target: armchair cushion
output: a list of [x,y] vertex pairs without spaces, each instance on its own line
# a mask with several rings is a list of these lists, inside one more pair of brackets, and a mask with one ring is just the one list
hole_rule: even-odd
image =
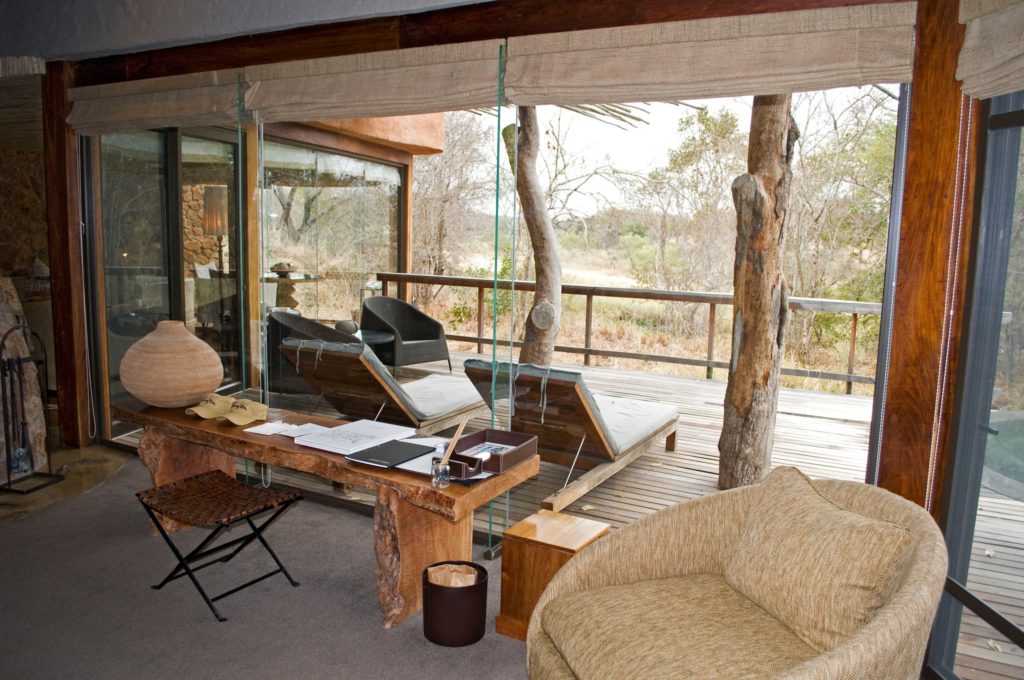
[[761,484],[759,497],[750,510],[748,521],[725,570],[725,581],[790,628],[801,639],[818,651],[828,651],[869,622],[890,597],[901,580],[912,550],[908,530],[893,523],[863,516],[838,506],[819,494],[804,475],[794,468],[778,468]]
[[545,605],[541,620],[544,631],[576,677],[582,680],[602,678],[640,678],[647,680],[702,678],[770,678],[816,656],[817,652],[776,619],[731,587],[720,574],[695,574],[629,584],[609,586],[562,595]]

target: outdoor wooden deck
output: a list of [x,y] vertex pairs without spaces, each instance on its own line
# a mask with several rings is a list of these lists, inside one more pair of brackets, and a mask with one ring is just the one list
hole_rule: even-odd
[[[663,442],[656,442],[645,455],[564,510],[571,514],[594,518],[620,527],[678,502],[717,492],[718,442],[722,421],[725,381],[704,380],[659,374],[656,365],[648,373],[601,367],[583,367],[586,383],[595,392],[677,404],[679,415],[676,451],[666,453]],[[794,465],[813,478],[831,478],[863,481],[865,474],[872,403],[869,397],[783,389],[780,393],[772,466]],[[986,493],[981,500],[970,587],[1008,612],[1020,623],[1024,623],[1024,503]],[[963,678],[1024,678],[1024,655],[971,614],[965,612],[957,670]],[[477,511],[474,529],[485,534],[490,530],[497,542],[503,529],[538,510],[541,500],[563,485],[568,468],[542,462],[540,475],[516,488],[507,497]],[[339,491],[319,479],[276,470],[273,479],[345,501],[372,505],[374,497],[357,489]],[[402,382],[433,372],[448,372],[444,362],[399,369]],[[314,407],[318,413],[333,413],[328,405],[286,401],[280,405]],[[456,352],[451,359],[456,372],[460,372],[463,359],[480,355]],[[469,431],[490,426],[489,419],[479,418],[470,422]]]

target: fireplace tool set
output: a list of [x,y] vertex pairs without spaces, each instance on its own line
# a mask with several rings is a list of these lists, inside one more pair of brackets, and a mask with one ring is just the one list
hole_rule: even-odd
[[[22,324],[9,329],[0,339],[0,404],[2,411],[6,472],[6,481],[0,485],[0,492],[28,494],[53,484],[63,479],[63,475],[53,473],[49,455],[46,449],[45,422],[43,441],[44,455],[47,461],[47,472],[35,471],[33,443],[30,433],[27,398],[33,396],[29,385],[26,368],[30,364],[35,364],[41,407],[48,393],[47,376],[47,360],[45,348],[38,334],[27,325]],[[19,333],[28,349],[28,356],[16,356],[12,340]],[[25,486],[26,481],[35,480],[33,484]]]

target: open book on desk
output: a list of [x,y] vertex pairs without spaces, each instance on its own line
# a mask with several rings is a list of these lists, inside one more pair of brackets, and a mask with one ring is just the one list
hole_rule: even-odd
[[395,425],[367,420],[360,420],[295,438],[295,443],[336,453],[347,455],[382,444],[391,440],[404,439],[415,434],[415,428]]

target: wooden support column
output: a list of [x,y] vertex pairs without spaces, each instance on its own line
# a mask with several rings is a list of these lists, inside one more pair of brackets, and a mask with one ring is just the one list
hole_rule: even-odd
[[889,378],[883,412],[878,484],[937,512],[935,493],[949,450],[949,430],[964,312],[965,275],[972,224],[973,189],[980,106],[963,95],[955,75],[964,29],[958,22],[957,0],[919,2],[908,137],[905,187],[896,281]]
[[65,123],[71,107],[66,91],[72,82],[72,68],[69,62],[49,62],[43,81],[43,118],[45,181],[55,356],[51,358],[56,368],[61,443],[68,446],[84,446],[91,443],[87,365],[85,282],[83,266],[80,176],[77,134]]

